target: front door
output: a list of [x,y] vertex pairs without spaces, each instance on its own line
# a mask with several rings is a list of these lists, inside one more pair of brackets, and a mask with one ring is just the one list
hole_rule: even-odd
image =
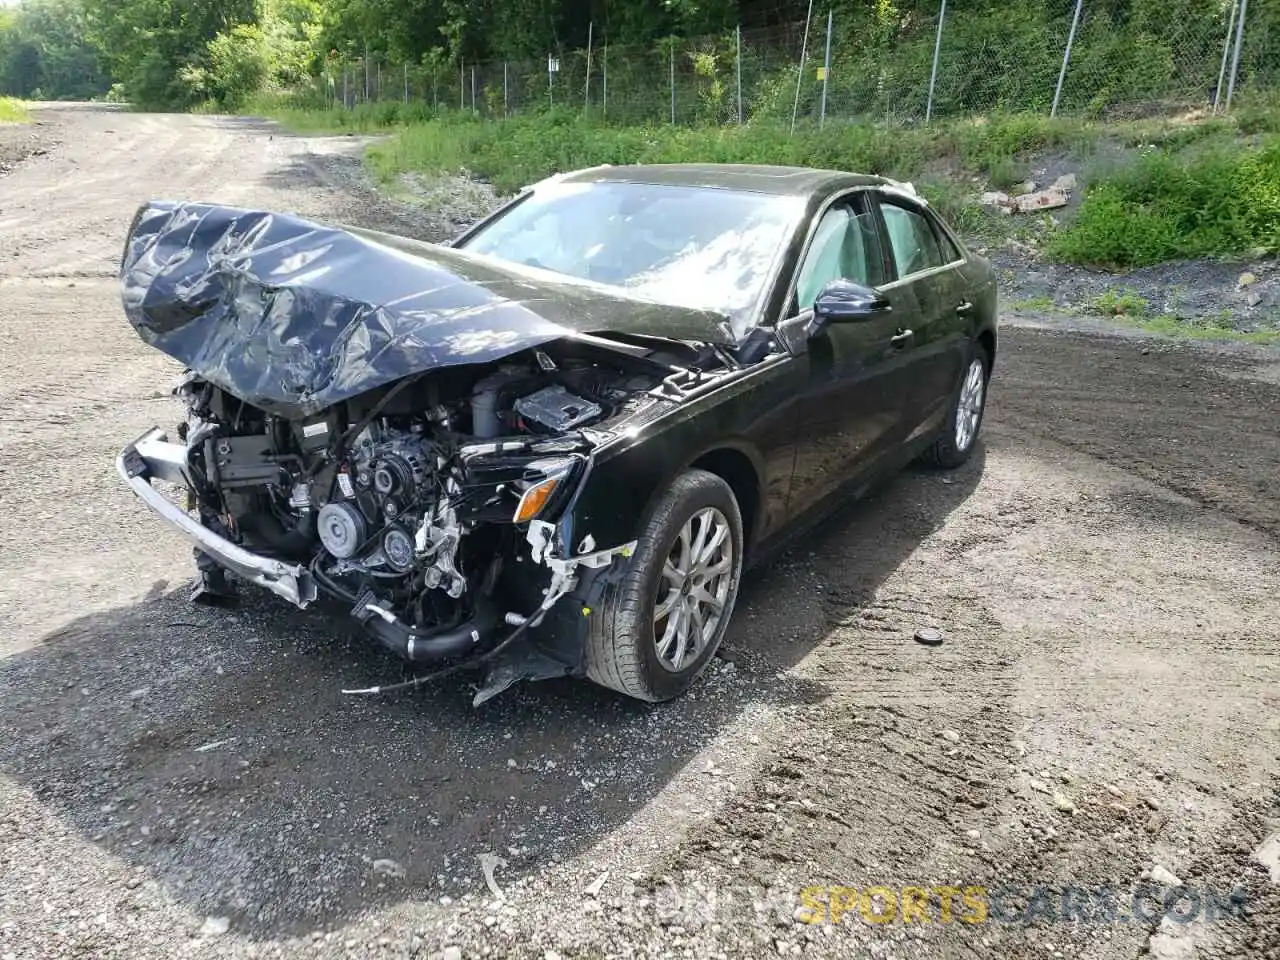
[[[815,508],[858,477],[865,474],[906,439],[904,411],[910,399],[913,338],[905,333],[912,319],[895,305],[894,311],[859,322],[831,324],[809,340],[799,361],[808,367],[805,393],[797,402],[796,455],[788,514],[794,517]],[[790,313],[799,323],[809,319],[817,293],[829,282],[840,277],[874,288],[891,278],[875,209],[864,190],[837,201],[823,213],[798,269]]]

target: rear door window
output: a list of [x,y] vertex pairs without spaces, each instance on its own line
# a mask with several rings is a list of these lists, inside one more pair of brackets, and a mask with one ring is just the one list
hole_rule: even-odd
[[891,201],[881,200],[880,207],[897,270],[897,274],[900,279],[931,269],[942,266],[957,258],[949,250],[945,255],[932,226],[924,214]]

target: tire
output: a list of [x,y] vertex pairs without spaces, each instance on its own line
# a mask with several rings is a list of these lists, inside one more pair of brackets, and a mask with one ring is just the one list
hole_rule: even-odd
[[[985,348],[976,343],[971,346],[969,357],[949,404],[947,418],[937,439],[919,458],[927,465],[947,469],[959,467],[968,460],[976,444],[985,412],[990,365],[990,359]],[[977,409],[973,409],[975,382]],[[962,419],[962,404],[966,406]]]
[[[730,487],[717,475],[698,469],[683,472],[650,510],[627,571],[618,582],[607,587],[600,604],[599,615],[591,617],[585,643],[586,676],[598,684],[637,699],[658,703],[682,694],[705,669],[722,640],[734,608],[742,572],[743,530],[739,505]],[[709,553],[704,545],[705,562],[688,577],[690,564],[683,559],[698,546],[699,531],[706,531],[717,544]],[[659,602],[670,607],[666,617],[657,618]],[[718,615],[708,596],[720,602]],[[698,609],[703,630],[691,610]]]

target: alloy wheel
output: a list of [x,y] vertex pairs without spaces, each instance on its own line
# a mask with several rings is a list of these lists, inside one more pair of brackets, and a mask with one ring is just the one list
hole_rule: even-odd
[[981,360],[976,358],[970,362],[960,393],[955,416],[955,444],[957,451],[966,452],[976,437],[985,399],[985,369]]
[[664,563],[660,577],[653,619],[654,642],[658,661],[668,671],[679,672],[696,662],[716,636],[728,604],[735,563],[733,538],[727,516],[716,507],[704,507],[691,516],[682,527]]

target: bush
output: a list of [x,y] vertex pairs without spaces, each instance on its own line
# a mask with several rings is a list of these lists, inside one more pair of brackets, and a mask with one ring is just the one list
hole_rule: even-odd
[[203,92],[227,109],[236,109],[262,88],[270,72],[270,63],[266,41],[261,29],[253,25],[240,25],[233,28],[230,33],[221,33],[208,43],[208,66],[206,74],[206,88]]
[[1185,159],[1160,148],[1147,151],[1135,164],[1090,188],[1075,220],[1052,239],[1048,253],[1066,261],[1123,267],[1147,265],[1172,259],[1280,252],[1280,138],[1275,137],[1254,148],[1213,147]]
[[0,123],[21,123],[29,121],[30,115],[25,105],[20,101],[14,98],[0,96]]

